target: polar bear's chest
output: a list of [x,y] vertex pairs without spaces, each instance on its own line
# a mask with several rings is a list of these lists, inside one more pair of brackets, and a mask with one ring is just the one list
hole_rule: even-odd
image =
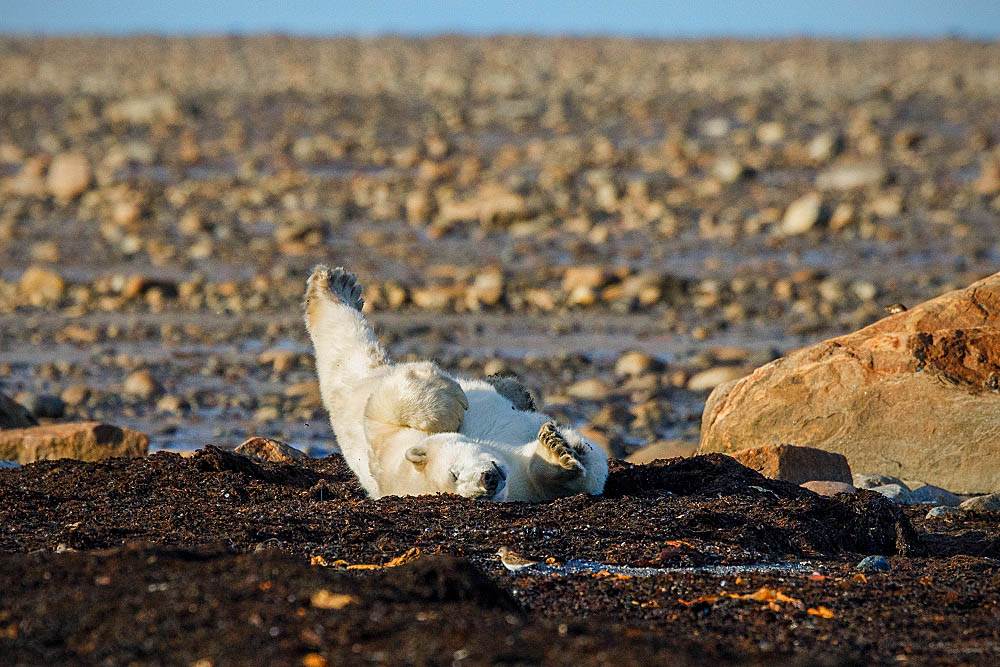
[[540,426],[549,419],[540,413],[516,410],[511,402],[495,391],[491,385],[477,381],[459,381],[466,394],[469,404],[460,432],[468,437],[513,445],[523,445],[536,439]]

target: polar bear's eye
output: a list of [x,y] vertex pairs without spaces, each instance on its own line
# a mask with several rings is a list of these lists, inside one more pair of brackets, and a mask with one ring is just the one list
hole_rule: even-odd
[[454,470],[451,470],[450,472],[453,482],[457,482],[459,477],[458,472]]

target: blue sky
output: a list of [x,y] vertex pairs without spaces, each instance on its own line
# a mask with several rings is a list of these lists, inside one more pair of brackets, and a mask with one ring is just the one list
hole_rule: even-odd
[[990,39],[1000,38],[1000,0],[958,0],[947,2],[924,0],[751,1],[703,2],[699,0],[671,1],[598,2],[593,0],[534,2],[447,0],[423,2],[289,0],[282,2],[216,0],[0,0],[0,33],[234,33],[279,32],[314,35],[401,33],[405,34],[470,33],[610,34],[652,36],[777,36],[800,35],[844,37],[929,37],[951,35]]

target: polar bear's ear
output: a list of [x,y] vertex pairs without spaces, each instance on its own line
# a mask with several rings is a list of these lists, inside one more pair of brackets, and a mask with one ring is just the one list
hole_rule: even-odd
[[406,459],[418,467],[423,465],[426,463],[427,455],[427,449],[425,445],[415,445],[406,450],[405,455]]

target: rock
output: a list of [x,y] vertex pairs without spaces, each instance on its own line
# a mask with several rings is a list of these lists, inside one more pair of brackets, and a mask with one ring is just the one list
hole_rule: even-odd
[[822,162],[827,160],[833,156],[836,152],[838,143],[838,138],[832,133],[826,131],[815,136],[809,143],[807,148],[807,152],[810,159],[817,162]]
[[636,351],[632,351],[624,353],[617,361],[615,367],[615,374],[620,377],[636,377],[650,372],[657,371],[662,369],[662,364],[654,358],[642,352]]
[[169,123],[176,123],[181,116],[177,99],[172,95],[165,93],[156,93],[148,95],[132,97],[107,105],[104,111],[104,116],[111,122],[124,122],[139,125],[148,125],[158,121]]
[[840,481],[818,480],[812,480],[799,485],[822,496],[833,496],[839,493],[845,493],[852,494],[857,491],[856,487],[851,484]]
[[32,394],[25,397],[20,402],[27,407],[36,418],[51,419],[58,419],[64,416],[65,412],[65,404],[59,396],[47,395],[36,395]]
[[937,506],[930,509],[925,516],[926,519],[958,516],[962,514],[962,510],[955,507],[946,506],[942,505],[943,506]]
[[816,186],[824,190],[844,190],[879,184],[885,180],[887,174],[885,168],[878,164],[855,164],[853,165],[843,165],[832,167],[819,174],[816,179]]
[[885,475],[858,473],[853,474],[853,485],[860,489],[871,489],[880,486],[891,484],[897,484],[909,489],[907,485],[899,479],[895,477]]
[[24,464],[34,461],[67,458],[89,461],[95,461],[113,457],[134,457],[143,456],[148,452],[149,437],[137,431],[98,422],[79,422],[0,431],[0,459],[12,460]]
[[261,353],[258,358],[258,362],[263,365],[271,364],[275,372],[283,372],[293,367],[296,361],[298,355],[294,351],[280,348],[272,348]]
[[857,569],[866,572],[876,572],[878,571],[887,572],[891,570],[891,566],[887,558],[883,556],[868,556],[858,563]]
[[600,288],[608,278],[604,267],[593,265],[567,266],[563,273],[562,286],[563,291],[569,294],[581,288],[589,290],[594,290]]
[[474,196],[468,200],[445,202],[441,204],[436,224],[447,227],[457,222],[477,221],[485,225],[497,222],[502,223],[529,216],[529,209],[525,200],[521,195],[511,191],[500,185],[492,183],[483,184]]
[[1000,493],[993,493],[993,494],[977,496],[964,501],[958,506],[962,510],[968,511],[989,512],[1000,511]]
[[251,437],[236,448],[235,452],[260,461],[275,463],[291,463],[295,461],[308,458],[305,453],[282,442],[262,437]]
[[736,451],[784,440],[844,454],[852,467],[921,480],[961,494],[988,493],[1000,488],[1000,441],[997,437],[1000,381],[1000,273],[888,317],[856,332],[809,346],[761,367],[741,380],[721,385],[706,400],[699,453]]
[[91,391],[88,386],[80,385],[72,385],[63,390],[60,396],[61,400],[67,405],[72,407],[83,404],[89,399]]
[[851,475],[847,461],[844,456],[812,448],[781,444],[750,449],[729,454],[743,465],[759,472],[766,477],[801,484],[813,480],[827,480],[850,483]]
[[0,393],[0,430],[7,429],[17,429],[39,425],[37,421],[30,411],[20,404],[1,392]]
[[870,490],[881,494],[898,504],[914,504],[911,492],[905,487],[899,484],[886,484],[888,485],[877,486],[870,489]]
[[717,366],[694,374],[687,382],[687,389],[691,391],[704,391],[713,389],[718,386],[728,382],[734,381],[747,375],[748,371],[744,367],[730,366]]
[[566,390],[566,394],[572,398],[580,400],[585,400],[598,401],[606,399],[610,394],[610,390],[607,384],[601,380],[596,378],[592,378],[579,381],[569,386]]
[[49,193],[62,200],[69,200],[85,191],[90,185],[92,176],[89,162],[83,154],[75,152],[59,154],[51,162],[46,178],[46,188]]
[[140,398],[147,399],[163,393],[163,387],[152,375],[148,369],[143,369],[133,372],[125,381],[123,387],[124,393]]
[[478,310],[484,306],[492,307],[497,305],[503,297],[504,287],[504,280],[502,272],[498,269],[488,269],[477,274],[472,286],[465,293],[467,307],[472,310]]
[[634,452],[625,459],[629,462],[635,464],[645,464],[658,459],[683,458],[692,457],[697,449],[698,443],[693,441],[675,440],[660,440],[652,443]]
[[297,383],[288,385],[283,392],[285,397],[289,398],[298,399],[301,405],[306,406],[319,406],[322,401],[318,381],[305,381]]
[[62,278],[56,273],[38,266],[31,266],[23,272],[18,285],[20,291],[33,306],[41,306],[56,303],[61,299],[65,290],[65,284]]
[[942,488],[931,485],[923,485],[911,491],[912,502],[916,504],[929,504],[939,506],[946,506],[953,507],[957,506],[962,502],[960,497]]
[[822,197],[817,193],[809,193],[791,203],[785,211],[781,225],[781,231],[787,235],[795,235],[807,232],[814,227],[820,218],[822,203]]
[[156,408],[157,412],[168,413],[177,413],[190,406],[188,402],[180,396],[172,395],[167,395],[158,399],[156,403]]

